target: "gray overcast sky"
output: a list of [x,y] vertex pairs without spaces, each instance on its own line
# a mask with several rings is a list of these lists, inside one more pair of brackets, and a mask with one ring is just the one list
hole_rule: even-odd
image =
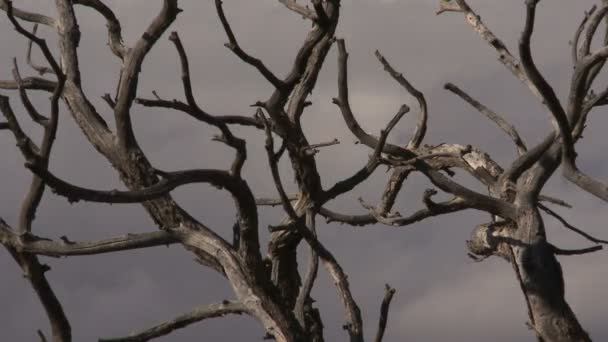
[[[415,109],[415,102],[382,70],[372,53],[377,48],[426,95],[431,108],[427,144],[446,143],[472,144],[490,153],[503,164],[512,159],[516,149],[493,125],[441,87],[452,81],[515,124],[529,146],[542,138],[550,128],[544,108],[496,59],[494,52],[472,31],[459,13],[435,16],[436,0],[344,0],[337,36],[345,38],[349,52],[351,101],[359,120],[370,132],[378,132],[403,101]],[[354,294],[364,312],[366,335],[373,336],[385,282],[397,288],[385,341],[534,341],[526,326],[525,304],[509,264],[495,258],[476,264],[466,256],[464,243],[473,227],[489,218],[473,211],[429,220],[401,229],[383,227],[353,228],[333,224],[320,226],[320,237],[334,252],[349,276]],[[100,337],[119,336],[153,325],[199,305],[233,297],[224,279],[192,262],[192,255],[175,246],[108,255],[43,260],[53,266],[49,278],[72,322],[74,341],[93,341]],[[205,109],[214,114],[251,114],[250,104],[267,97],[271,89],[257,73],[222,46],[226,39],[211,1],[180,1],[183,12],[171,29],[178,30],[190,57],[195,94]],[[214,131],[178,113],[136,107],[132,112],[138,140],[153,163],[161,169],[228,166],[231,156],[224,147],[209,141]],[[243,48],[260,58],[280,76],[286,73],[310,25],[274,0],[225,0],[225,11]],[[47,191],[35,222],[35,233],[53,238],[66,235],[73,240],[98,238],[157,229],[139,205],[71,204]],[[332,48],[302,123],[312,143],[338,138],[343,144],[323,150],[317,157],[325,186],[350,174],[367,160],[368,150],[354,143],[331,99],[336,93],[336,53]],[[569,41],[585,11],[598,0],[553,0],[540,3],[532,50],[540,67],[562,97],[567,90],[571,71]],[[565,273],[567,299],[590,334],[597,341],[607,340],[608,253],[560,259]],[[0,249],[0,339],[4,341],[34,341],[37,328],[49,329],[40,304],[5,249]],[[118,177],[109,164],[92,149],[66,111],[62,111],[59,135],[50,166],[53,172],[76,184],[103,189],[119,186]],[[110,113],[98,96],[114,90],[119,64],[105,44],[105,21],[89,9],[77,10],[83,36],[80,52],[85,91],[109,121]],[[0,134],[0,216],[11,224],[17,221],[18,208],[30,178],[10,134]],[[175,198],[195,216],[226,237],[229,233],[234,213],[229,195],[203,186],[189,186],[174,191]],[[159,41],[143,66],[139,96],[149,96],[155,89],[165,98],[182,97],[178,59],[166,37]],[[205,321],[158,341],[260,341],[264,331],[252,318],[239,316]],[[605,239],[606,205],[557,177],[550,182],[546,192],[569,201],[576,209],[560,211],[571,223]],[[473,0],[469,3],[514,52],[524,16],[523,1]],[[585,138],[578,146],[580,167],[601,179],[608,179],[608,161],[605,157],[608,120],[601,109],[593,113]],[[160,8],[161,1],[107,1],[121,19],[126,43],[132,44]],[[275,194],[263,153],[261,133],[243,128],[236,133],[249,139],[250,156],[244,174],[260,198]],[[327,341],[344,340],[343,311],[330,281],[323,273],[313,290],[325,322]],[[19,56],[23,74],[26,41],[15,33],[7,19],[0,14],[0,79],[10,79],[11,57]],[[331,206],[352,213],[361,213],[357,196],[373,202],[379,198],[387,175],[380,170],[371,180]],[[415,176],[407,181],[396,208],[403,214],[419,208],[422,191],[429,185],[423,177]],[[565,248],[587,247],[587,243],[548,217],[547,222],[551,241]],[[14,5],[53,15],[52,1],[20,0]],[[415,119],[412,115],[401,123],[392,138],[400,142],[407,140]],[[262,225],[277,223],[283,215],[279,209],[261,209]],[[23,124],[35,137],[41,133],[21,115]],[[36,94],[36,104],[47,109],[46,94]],[[53,32],[43,30],[42,35],[54,44]],[[283,180],[292,179],[285,163]],[[11,103],[22,114],[16,96]]]

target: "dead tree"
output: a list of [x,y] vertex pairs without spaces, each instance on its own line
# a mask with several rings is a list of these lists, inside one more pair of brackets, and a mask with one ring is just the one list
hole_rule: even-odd
[[[71,342],[70,320],[44,274],[50,269],[39,261],[38,256],[69,256],[97,254],[178,243],[194,254],[200,263],[222,274],[234,292],[235,299],[201,307],[160,325],[122,338],[109,338],[102,341],[146,341],[203,319],[231,314],[249,314],[261,324],[269,337],[279,341],[323,341],[323,323],[311,297],[320,262],[334,281],[345,312],[345,328],[352,342],[364,341],[362,315],[350,291],[345,271],[316,235],[315,222],[319,217],[356,226],[376,224],[407,226],[430,217],[471,209],[488,212],[493,219],[474,228],[467,246],[472,257],[480,259],[495,255],[510,262],[525,298],[531,327],[540,341],[591,341],[565,300],[562,270],[556,256],[587,253],[599,250],[605,242],[572,227],[558,216],[565,226],[588,238],[595,245],[583,250],[565,250],[548,243],[541,212],[558,215],[543,203],[567,205],[564,201],[546,196],[541,192],[548,179],[557,173],[604,201],[608,200],[608,187],[577,169],[575,146],[584,131],[589,112],[608,103],[608,88],[596,94],[591,90],[608,57],[608,33],[598,33],[598,28],[608,15],[608,0],[586,12],[572,43],[573,74],[568,97],[560,100],[538,69],[530,51],[538,0],[525,0],[525,19],[516,57],[463,0],[441,0],[439,12],[463,13],[467,23],[498,53],[499,61],[544,104],[555,129],[539,144],[528,148],[511,124],[451,83],[444,86],[490,119],[514,140],[519,156],[503,169],[478,147],[453,144],[423,145],[428,116],[425,97],[377,51],[376,55],[387,73],[419,102],[418,122],[407,145],[399,146],[387,142],[388,134],[410,108],[404,104],[377,137],[363,129],[349,104],[346,43],[334,36],[340,15],[340,0],[312,0],[310,6],[290,0],[278,0],[284,6],[313,23],[286,77],[278,77],[266,64],[242,49],[219,0],[215,0],[216,11],[229,42],[225,45],[241,60],[257,70],[274,88],[268,99],[254,103],[254,116],[216,116],[204,110],[193,94],[187,53],[176,31],[168,35],[177,52],[176,62],[181,65],[184,99],[142,98],[137,94],[140,68],[149,52],[180,14],[177,0],[164,0],[162,9],[132,46],[123,44],[119,19],[101,0],[56,0],[56,18],[14,8],[10,0],[1,0],[0,4],[17,32],[29,41],[27,63],[42,76],[22,77],[15,59],[12,80],[0,80],[0,88],[16,90],[28,116],[45,130],[41,141],[31,138],[20,128],[25,116],[14,113],[8,97],[0,94],[0,109],[6,121],[0,122],[0,129],[13,135],[27,167],[34,177],[15,226],[0,220],[0,240],[21,268],[42,303],[51,324],[52,341]],[[133,105],[177,110],[219,130],[214,139],[234,149],[235,156],[230,169],[161,170],[150,163],[137,143],[130,120]],[[330,47],[338,48],[338,96],[334,100],[352,134],[373,153],[352,176],[325,188],[314,158],[319,148],[339,142],[310,144],[300,122]],[[99,241],[54,241],[35,234],[32,230],[36,210],[47,187],[70,202],[141,203],[158,227],[157,231],[141,234],[130,234]],[[64,102],[68,111],[94,148],[116,169],[126,189],[102,191],[78,186],[55,176],[48,166],[57,129],[60,102]],[[87,6],[106,19],[109,49],[122,62],[115,94],[102,96],[114,114],[115,124],[112,128],[102,117],[83,91],[78,58],[80,36],[75,6]],[[229,242],[180,207],[170,196],[174,188],[195,183],[209,184],[231,193],[238,213]],[[240,173],[247,158],[247,142],[233,133],[235,125],[255,127],[266,137],[267,158],[279,199],[258,199]],[[366,214],[350,215],[331,211],[324,206],[366,180],[381,165],[388,165],[393,171],[378,205],[360,200]],[[424,207],[407,218],[393,211],[394,202],[405,180],[413,172],[421,172],[438,189],[454,197],[444,202],[433,201],[437,189],[427,189],[422,199]],[[282,205],[286,217],[271,228],[272,236],[264,257],[259,240],[258,205]],[[285,192],[277,164],[281,157],[290,159],[298,191],[295,196]],[[59,56],[54,55],[44,40],[24,27],[25,21],[45,26],[57,34]],[[483,194],[461,185],[451,177],[455,169],[467,172],[489,189]],[[387,286],[375,340],[381,342],[394,289]],[[32,90],[51,93],[49,113],[41,113],[27,96]],[[304,275],[298,274],[296,248],[302,242],[310,246],[309,267]],[[29,57],[34,44],[45,56],[46,66],[35,65]],[[601,48],[591,50],[594,36],[603,36]]]

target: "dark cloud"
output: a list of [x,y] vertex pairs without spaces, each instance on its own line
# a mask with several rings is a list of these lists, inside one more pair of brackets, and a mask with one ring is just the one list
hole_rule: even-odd
[[[504,164],[514,156],[514,147],[494,126],[442,88],[444,82],[454,82],[514,123],[530,146],[549,130],[546,111],[498,62],[493,51],[466,24],[459,14],[435,16],[436,0],[402,1],[344,0],[338,36],[346,38],[350,58],[350,85],[353,107],[365,128],[377,133],[404,101],[415,108],[415,103],[382,69],[372,53],[377,48],[427,96],[431,111],[428,143],[453,142],[478,145]],[[465,212],[399,229],[380,227],[357,228],[320,224],[320,235],[347,271],[354,293],[364,311],[366,335],[372,337],[385,282],[397,289],[387,332],[387,341],[533,341],[533,336],[525,327],[525,304],[509,265],[497,259],[475,264],[465,256],[464,242],[473,226],[488,219],[484,214]],[[91,341],[99,337],[118,336],[150,326],[200,305],[233,297],[225,281],[192,261],[192,256],[178,246],[100,256],[46,260],[54,269],[48,274],[72,321],[76,341]],[[211,1],[182,1],[183,12],[175,25],[190,56],[194,88],[201,105],[213,114],[251,114],[250,104],[268,96],[270,88],[262,78],[222,46],[226,40]],[[229,164],[232,152],[209,140],[215,131],[177,113],[134,107],[133,119],[141,145],[154,164],[166,170]],[[225,1],[226,11],[242,46],[281,75],[285,74],[310,24],[285,10],[276,0],[256,1]],[[41,207],[35,227],[37,233],[54,238],[65,235],[73,239],[92,239],[156,229],[141,207],[133,205],[70,204],[48,192]],[[343,144],[324,149],[317,157],[325,186],[349,175],[364,164],[370,151],[354,143],[331,99],[337,94],[335,50],[331,52],[311,98],[313,104],[302,120],[310,141],[326,141],[337,137]],[[596,1],[556,1],[540,3],[533,53],[561,96],[567,90],[571,69],[568,43],[585,9]],[[603,253],[560,260],[564,268],[568,300],[595,340],[608,339],[604,318],[608,313],[600,298],[608,296],[607,256]],[[33,341],[36,328],[49,329],[41,307],[9,255],[0,249],[1,293],[0,326],[3,341]],[[54,172],[77,184],[104,189],[120,186],[117,175],[103,158],[97,155],[65,111],[51,165]],[[111,115],[98,96],[114,90],[119,64],[106,47],[105,24],[93,11],[80,8],[81,60],[86,93],[111,123]],[[144,65],[139,96],[150,96],[153,89],[166,98],[182,97],[177,55],[169,42],[161,38]],[[199,186],[175,191],[175,198],[197,217],[226,237],[235,213],[229,195]],[[18,206],[31,176],[21,168],[23,162],[9,134],[0,134],[2,194],[0,198],[0,214],[9,224],[16,221]],[[243,316],[206,321],[160,341],[220,340],[245,341],[262,339],[263,331],[253,319]],[[603,204],[555,176],[546,192],[574,203],[576,209],[559,211],[569,220],[592,233],[605,238]],[[522,2],[470,0],[485,21],[515,51],[523,19]],[[608,119],[594,114],[579,153],[582,167],[601,179],[608,176],[603,135]],[[108,0],[124,24],[125,41],[132,44],[155,14],[161,2]],[[328,341],[344,340],[343,311],[330,280],[323,272],[314,291],[325,322]],[[244,128],[237,133],[250,139],[250,157],[244,173],[255,192],[265,197],[275,194],[263,155],[262,138],[259,132]],[[387,175],[380,172],[368,182],[331,206],[347,212],[363,213],[355,198],[378,199]],[[10,78],[10,61],[13,55],[23,57],[26,45],[1,15],[2,39],[0,78]],[[399,212],[406,213],[421,207],[420,196],[429,183],[421,176],[411,176],[398,202]],[[587,243],[548,218],[550,238],[564,247],[585,247]],[[401,123],[393,139],[406,142],[415,121],[413,114]],[[21,0],[19,6],[54,14],[53,5]],[[262,209],[262,224],[276,223],[282,215],[279,209]],[[41,133],[24,119],[24,126],[35,135]],[[36,97],[36,103],[46,107],[46,94]],[[284,180],[292,180],[286,163]],[[16,97],[11,103],[21,111]],[[43,30],[52,43],[52,33]]]

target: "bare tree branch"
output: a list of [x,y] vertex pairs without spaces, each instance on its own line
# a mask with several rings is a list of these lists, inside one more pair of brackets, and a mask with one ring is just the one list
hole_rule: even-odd
[[39,330],[38,328],[37,333],[41,341],[42,342],[47,342],[47,340],[44,334],[41,330]]
[[[16,8],[14,10],[14,16],[25,21],[30,22],[37,23],[52,27],[56,27],[57,23],[55,19],[41,14],[24,11]],[[6,11],[12,4],[12,0],[0,0],[0,9]]]
[[389,63],[377,49],[375,55],[388,73],[401,85],[405,88],[407,92],[415,98],[418,102],[420,109],[419,119],[415,130],[411,138],[406,147],[408,149],[414,149],[419,147],[426,134],[427,126],[428,112],[426,99],[422,93],[414,87],[411,84],[402,74],[393,69]]
[[172,32],[169,38],[174,44],[178,52],[182,70],[182,80],[185,94],[189,108],[188,112],[192,113],[198,119],[219,128],[223,135],[214,139],[225,143],[236,150],[236,156],[231,168],[231,173],[239,177],[244,163],[247,156],[246,145],[244,140],[234,136],[228,127],[226,123],[217,119],[211,115],[203,111],[197,104],[192,91],[188,59],[184,48],[177,32]]
[[[323,261],[326,268],[336,284],[337,288],[347,312],[347,323],[345,328],[349,333],[351,342],[363,342],[363,328],[360,310],[353,298],[351,293],[346,275],[329,250],[327,250],[308,228],[304,227],[298,223],[300,220],[289,200],[285,192],[281,181],[276,158],[274,152],[274,145],[272,135],[268,121],[266,121],[266,147],[272,175],[279,195],[283,202],[283,207],[287,213],[296,224],[294,226]],[[384,142],[388,131],[384,131],[381,139],[380,147]],[[381,151],[381,147],[376,150],[376,152]]]
[[24,89],[31,90],[41,90],[49,92],[53,92],[57,85],[57,83],[53,81],[38,77],[26,77],[21,80],[20,84],[13,80],[0,80],[0,89],[14,90],[20,87]]
[[100,0],[74,0],[75,4],[86,6],[94,10],[100,14],[106,19],[108,31],[108,44],[112,52],[121,59],[124,59],[128,52],[128,48],[123,43],[122,35],[121,31],[122,31],[121,25],[113,11]]
[[57,177],[50,172],[35,163],[27,163],[26,165],[30,170],[43,179],[46,184],[53,189],[55,193],[67,198],[71,202],[75,202],[81,200],[94,202],[111,203],[137,203],[150,200],[164,196],[177,187],[187,184],[196,183],[208,183],[215,186],[225,188],[235,192],[237,194],[244,189],[245,182],[235,178],[227,172],[222,170],[202,169],[171,172],[162,172],[163,178],[155,184],[149,187],[131,191],[124,191],[112,190],[106,191],[89,189],[73,185]]
[[589,248],[577,249],[563,249],[553,246],[553,250],[556,255],[564,255],[568,256],[575,255],[579,255],[591,253],[604,249],[602,245],[596,245],[598,246],[587,247]]
[[237,41],[223,10],[222,0],[215,0],[216,9],[229,41],[225,46],[228,48],[244,62],[253,66],[277,89],[282,89],[285,83],[278,78],[266,67],[262,61],[251,56],[241,49],[241,48]]
[[488,108],[471,97],[458,87],[451,83],[446,83],[443,87],[460,97],[492,121],[512,139],[516,146],[519,155],[523,154],[528,150],[515,128],[501,116]]
[[38,112],[38,111],[33,105],[30,100],[26,90],[22,87],[20,85],[22,82],[17,63],[16,58],[13,61],[13,76],[18,85],[18,89],[22,104],[23,104],[28,114],[33,121],[42,126],[48,123],[49,119]]
[[396,291],[393,287],[392,289],[388,284],[385,287],[385,294],[381,305],[380,312],[380,316],[379,320],[378,329],[374,341],[377,342],[382,342],[387,323],[390,304],[394,295]]
[[[308,266],[304,280],[294,306],[294,310],[296,317],[302,326],[306,328],[306,319],[305,315],[306,305],[311,305],[312,301],[310,297],[318,272],[319,261],[319,257],[315,250],[310,246],[310,254],[308,262]],[[306,226],[315,238],[317,237],[316,233],[315,214],[313,210],[308,209],[306,213]]]
[[602,244],[608,244],[608,240],[602,240],[594,237],[580,229],[575,227],[567,222],[566,220],[554,211],[547,207],[539,203],[539,208],[548,214],[554,217],[566,228],[573,231],[582,236],[588,240],[595,243]]
[[542,101],[543,99],[540,93],[534,84],[529,79],[518,60],[511,53],[506,46],[482,21],[480,16],[472,10],[465,0],[453,0],[459,8],[458,12],[464,13],[466,20],[476,33],[478,33],[489,45],[495,49],[498,54],[499,60],[508,70],[530,89],[532,93]]
[[313,21],[317,20],[315,13],[308,8],[298,4],[295,0],[277,0],[287,8],[296,13],[301,15],[304,18],[309,19]]
[[43,238],[38,237],[30,234],[23,237],[11,231],[9,227],[4,223],[0,222],[0,242],[5,245],[15,249],[18,252],[24,252],[37,255],[41,255],[53,257],[62,257],[84,255],[91,255],[107,253],[165,245],[166,246],[179,242],[170,233],[163,231],[159,231],[150,233],[134,234],[128,234],[113,238],[95,241],[86,241],[74,242],[66,239],[65,237],[63,242],[58,242]]
[[151,22],[142,36],[124,58],[120,81],[118,87],[116,103],[114,111],[116,122],[117,135],[123,148],[131,146],[135,144],[135,138],[131,126],[130,109],[135,98],[138,86],[139,75],[143,61],[156,42],[177,17],[182,10],[177,7],[177,0],[164,0],[162,9],[155,19]]
[[373,156],[371,157],[366,165],[353,175],[346,179],[338,182],[325,192],[324,193],[322,202],[324,203],[334,198],[351,190],[369,177],[380,163],[380,154],[382,146],[384,146],[384,142],[381,143],[382,137],[386,140],[388,134],[405,114],[409,112],[409,107],[403,104],[399,110],[386,127],[384,131],[381,132],[381,137],[378,143],[380,150],[377,148]]
[[[53,341],[62,342],[71,342],[71,326],[59,301],[46,278],[45,273],[51,268],[47,265],[41,264],[36,256],[28,253],[20,253],[10,246],[3,243],[9,253],[20,267],[23,272],[23,276],[28,280],[36,293],[45,311],[51,325],[52,337]],[[4,231],[7,229],[11,231],[10,227],[0,218],[0,230]]]
[[[455,182],[429,167],[424,161],[419,161],[415,163],[417,169],[424,173],[431,181],[433,184],[442,190],[464,198],[472,204],[475,208],[493,213],[502,217],[515,217],[514,209],[510,204],[495,198],[477,193]],[[348,96],[347,73],[347,54],[343,40],[337,40],[338,46],[338,81],[339,97],[333,101],[339,106],[345,122],[350,131],[364,144],[372,148],[378,147],[378,140],[363,130],[354,116],[350,107]],[[411,151],[392,144],[385,144],[382,152],[389,154],[395,158],[410,159],[417,157],[415,153]]]
[[[432,202],[432,205],[427,205],[426,209],[421,209],[406,217],[403,217],[399,214],[379,213],[375,207],[366,203],[361,200],[362,206],[370,211],[370,213],[380,223],[391,226],[406,226],[423,220],[427,218],[455,212],[467,209],[472,208],[472,205],[462,198],[457,197],[448,201],[438,203]],[[425,198],[430,198],[428,191],[425,191]]]
[[579,26],[575,32],[574,37],[571,42],[572,48],[572,61],[574,66],[578,62],[579,56],[579,43],[580,37],[585,28],[586,24],[589,19],[593,14],[598,7],[594,4],[589,11],[585,11],[584,16]]
[[225,301],[221,303],[201,306],[188,313],[179,316],[171,320],[162,323],[158,325],[140,332],[133,333],[126,337],[116,338],[99,339],[99,342],[143,342],[151,340],[155,338],[167,335],[176,330],[209,318],[222,317],[231,314],[242,314],[247,312],[247,307],[237,302]]
[[[31,56],[32,50],[33,40],[30,40],[28,43],[26,58],[27,63],[31,68],[35,70],[42,76],[47,73],[54,73],[53,69],[49,68],[45,66],[40,66],[33,63]],[[36,35],[38,24],[33,25],[32,35]]]

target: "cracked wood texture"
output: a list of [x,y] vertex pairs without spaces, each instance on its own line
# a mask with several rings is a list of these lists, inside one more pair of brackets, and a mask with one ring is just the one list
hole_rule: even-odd
[[[0,218],[0,242],[15,260],[39,298],[50,323],[52,342],[72,342],[70,319],[46,277],[49,267],[39,261],[38,256],[60,257],[101,254],[173,244],[182,245],[202,265],[219,273],[235,297],[215,304],[200,303],[194,310],[124,337],[99,336],[106,341],[147,341],[200,321],[230,314],[245,314],[258,321],[267,338],[282,342],[324,341],[324,321],[312,295],[321,263],[334,284],[344,312],[344,328],[351,342],[365,341],[363,317],[340,261],[317,234],[316,219],[323,216],[330,222],[373,228],[410,226],[428,218],[471,209],[489,213],[492,219],[474,227],[467,243],[469,255],[479,261],[494,255],[510,263],[523,294],[529,318],[528,326],[540,342],[591,341],[565,297],[564,276],[556,255],[575,255],[599,251],[605,242],[569,224],[540,201],[569,207],[566,201],[543,194],[544,186],[560,169],[567,180],[600,199],[608,200],[608,188],[576,166],[576,144],[585,128],[589,112],[608,103],[608,89],[597,94],[591,90],[608,57],[608,31],[598,31],[601,21],[608,21],[608,0],[585,13],[572,41],[572,78],[568,96],[560,99],[538,67],[531,50],[539,0],[526,0],[521,9],[524,20],[516,56],[464,0],[439,0],[439,15],[464,15],[465,21],[499,56],[499,61],[544,105],[553,129],[537,146],[526,145],[513,124],[450,82],[445,87],[498,126],[514,143],[518,156],[501,167],[482,147],[452,143],[424,144],[433,105],[409,78],[390,62],[408,56],[385,56],[376,51],[380,67],[417,102],[417,121],[408,144],[398,145],[389,141],[390,132],[411,109],[405,103],[378,134],[367,131],[350,102],[346,40],[336,37],[342,7],[352,4],[338,0],[313,0],[308,3],[280,0],[275,4],[311,23],[284,77],[278,76],[270,65],[251,53],[231,24],[231,14],[222,0],[214,0],[219,30],[225,33],[227,53],[259,74],[272,91],[253,104],[254,116],[217,115],[207,112],[193,88],[188,53],[177,32],[167,33],[182,12],[178,0],[162,0],[158,12],[133,42],[123,42],[120,17],[102,0],[55,0],[54,17],[20,9],[9,0],[0,0],[0,7],[28,48],[26,63],[42,77],[22,76],[15,60],[12,79],[0,80],[1,134],[11,134],[25,162],[24,172],[32,172],[31,187],[21,207],[20,220],[15,227]],[[225,145],[234,158],[229,169],[164,170],[151,162],[139,143],[131,115],[143,106],[184,113],[219,132],[212,139]],[[63,235],[59,242],[42,236],[32,225],[46,188],[71,202],[140,203],[155,224],[156,230],[93,241],[73,241]],[[352,175],[328,187],[317,165],[317,153],[341,142],[331,136],[324,142],[311,142],[302,122],[331,48],[337,53],[337,96],[333,101],[350,133],[372,153]],[[61,110],[65,110],[97,152],[114,168],[125,190],[110,190],[79,186],[56,175],[49,165]],[[77,7],[86,7],[105,20],[109,51],[120,60],[114,94],[99,94],[111,110],[112,127],[84,91],[80,59],[81,35]],[[208,184],[230,194],[237,215],[230,224],[233,239],[227,239],[182,207],[171,197],[174,189],[194,184]],[[184,100],[163,98],[155,91],[152,99],[139,96],[141,70],[151,50],[165,37],[175,46],[175,67],[179,67]],[[248,141],[239,137],[235,125],[248,126],[266,140],[267,158],[275,188],[276,198],[260,199],[241,172],[248,159]],[[326,208],[335,198],[351,194],[354,188],[367,180],[382,164],[392,171],[386,186],[378,191],[381,199],[376,205],[360,198],[361,214],[351,215]],[[549,242],[541,210],[559,219],[564,225],[597,245],[577,250],[556,247]],[[421,196],[421,209],[405,217],[394,206],[411,173],[420,173],[434,185]],[[281,205],[285,216],[272,225],[268,246],[261,245],[258,205]],[[380,342],[390,328],[389,313],[395,289],[386,285],[374,340]],[[296,195],[286,195],[277,163],[285,156],[294,174]],[[24,28],[25,21],[42,25],[56,36],[57,48],[49,48],[44,39]],[[52,93],[49,113],[41,112],[28,97],[33,90]],[[27,134],[21,122],[29,118],[45,131],[41,140]],[[298,246],[305,243],[310,256],[305,275],[298,268]],[[469,188],[451,176],[462,170],[482,186]],[[44,63],[33,63],[31,53],[34,47],[42,52]],[[17,114],[13,102],[20,99],[28,116]],[[449,200],[435,201],[439,189],[449,196]],[[596,50],[591,49],[592,38],[603,41]],[[42,340],[47,340],[43,331],[37,331]],[[17,96],[5,96],[14,89]]]

